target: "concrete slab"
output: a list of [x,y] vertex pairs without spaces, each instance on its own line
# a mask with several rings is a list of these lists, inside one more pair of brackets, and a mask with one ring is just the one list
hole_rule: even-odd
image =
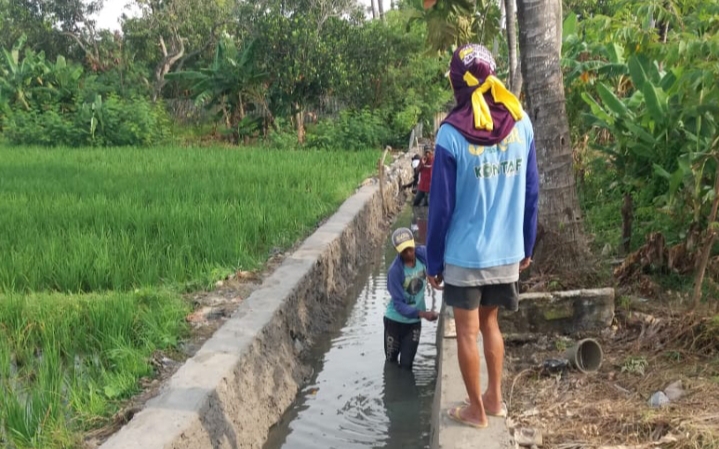
[[[447,410],[454,406],[461,405],[466,397],[466,392],[459,366],[457,356],[456,335],[450,330],[454,329],[454,321],[451,308],[443,306],[441,321],[439,325],[437,343],[437,352],[438,374],[433,411],[431,449],[509,449],[514,447],[504,418],[489,417],[489,427],[484,429],[476,429],[456,423],[447,416]],[[481,360],[480,381],[482,390],[486,390],[487,384],[486,364],[484,360],[482,340],[480,335],[478,346]],[[445,328],[450,331],[445,333]]]
[[611,325],[614,319],[615,303],[615,290],[610,288],[539,293],[528,293],[520,295],[519,308],[518,313],[500,313],[500,326],[504,333],[575,334],[583,332],[597,332]]
[[299,388],[311,374],[305,356],[315,337],[327,330],[342,304],[344,290],[355,280],[355,269],[370,257],[372,249],[383,237],[389,221],[386,212],[397,212],[403,205],[406,197],[397,187],[411,178],[409,158],[405,155],[397,159],[385,177],[384,198],[380,197],[379,182],[366,183],[322,226],[242,303],[233,315],[169,381],[155,398],[125,426],[102,445],[101,449],[220,449],[261,448],[271,427],[291,404]]

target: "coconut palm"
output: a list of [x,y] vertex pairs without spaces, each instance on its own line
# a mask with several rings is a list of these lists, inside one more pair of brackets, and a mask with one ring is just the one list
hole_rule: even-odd
[[540,201],[539,221],[544,238],[538,248],[538,258],[546,257],[550,252],[562,254],[553,261],[559,269],[580,266],[576,263],[587,256],[586,245],[581,224],[581,214],[576,189],[573,168],[573,151],[566,110],[563,76],[560,65],[561,49],[561,0],[517,0],[520,56],[527,110],[534,125],[538,166],[542,183],[542,195]]

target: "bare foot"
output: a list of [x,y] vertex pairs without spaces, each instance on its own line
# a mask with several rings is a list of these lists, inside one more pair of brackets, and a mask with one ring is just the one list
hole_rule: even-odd
[[[499,401],[489,397],[486,393],[482,395],[482,401],[484,409],[486,415],[492,416],[505,417],[507,416],[507,410],[503,402],[500,399]],[[465,398],[464,402],[466,405],[470,405],[469,398]]]
[[502,402],[501,399],[493,398],[486,393],[482,395],[482,400],[486,414],[496,416],[505,415],[506,411]]
[[449,416],[459,422],[477,428],[484,428],[488,426],[488,420],[482,411],[478,412],[474,411],[471,406],[460,406],[449,410]]

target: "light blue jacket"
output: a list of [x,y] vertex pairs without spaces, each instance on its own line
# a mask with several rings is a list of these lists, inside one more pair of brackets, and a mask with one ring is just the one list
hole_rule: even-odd
[[488,268],[516,263],[526,257],[531,257],[535,245],[539,194],[539,180],[533,130],[529,117],[525,114],[524,118],[516,123],[509,135],[493,145],[484,146],[471,144],[453,125],[442,124],[436,138],[436,152],[430,196],[427,242],[428,254],[428,275],[442,274],[446,264],[473,269]]

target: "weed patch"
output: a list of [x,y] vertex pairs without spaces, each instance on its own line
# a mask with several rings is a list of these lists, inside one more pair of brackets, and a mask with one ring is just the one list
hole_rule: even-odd
[[150,361],[153,353],[174,348],[189,331],[184,319],[190,308],[176,293],[149,291],[78,295],[52,294],[12,295],[0,297],[0,442],[3,447],[30,448],[73,447],[78,439],[78,432],[100,425],[115,412],[121,403],[139,390],[138,380],[143,377],[152,377],[154,370]]

